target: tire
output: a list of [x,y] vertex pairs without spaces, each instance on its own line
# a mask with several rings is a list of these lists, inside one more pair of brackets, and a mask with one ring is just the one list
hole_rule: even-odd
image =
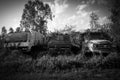
[[49,55],[54,56],[55,56],[55,52],[54,48],[49,48],[48,53]]

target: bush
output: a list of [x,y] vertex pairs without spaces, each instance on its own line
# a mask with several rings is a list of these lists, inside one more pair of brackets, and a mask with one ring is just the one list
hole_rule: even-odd
[[102,60],[102,63],[97,67],[106,68],[120,68],[120,58],[119,53],[112,53],[106,57]]
[[[29,72],[27,73],[32,72],[49,72],[47,73],[56,72],[62,72],[60,71],[64,72],[68,71],[75,70],[82,68],[101,68],[99,67],[104,68],[106,68],[110,66],[115,65],[114,67],[120,67],[120,65],[118,65],[120,61],[120,57],[118,57],[117,53],[112,53],[106,57],[102,57],[102,58],[99,56],[95,56],[92,58],[91,58],[88,60],[85,59],[82,54],[72,55],[66,56],[68,55],[59,55],[55,57],[54,55],[54,57],[47,54],[42,56],[42,57],[37,58],[36,60],[31,58],[30,56],[27,56],[23,54],[15,54],[13,53],[5,57],[3,64],[2,62],[3,69],[5,66],[6,70],[10,70],[9,69],[15,72],[22,72],[24,73]],[[116,65],[117,63],[117,66]]]

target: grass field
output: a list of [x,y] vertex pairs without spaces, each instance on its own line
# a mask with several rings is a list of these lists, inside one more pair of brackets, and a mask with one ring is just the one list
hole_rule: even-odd
[[6,53],[1,52],[0,61],[0,80],[49,80],[47,79],[54,80],[62,80],[60,79],[66,80],[70,79],[71,80],[108,80],[116,80],[120,78],[120,68],[119,70],[120,64],[120,60],[117,54],[115,53],[113,53],[108,56],[104,58],[96,57],[96,56],[90,59],[88,59],[84,58],[81,54],[73,55],[68,55],[70,56],[64,55],[59,55],[55,57],[51,56],[47,54],[41,57],[39,57],[35,60],[34,60],[29,56],[21,53],[13,52],[15,53],[5,52]]

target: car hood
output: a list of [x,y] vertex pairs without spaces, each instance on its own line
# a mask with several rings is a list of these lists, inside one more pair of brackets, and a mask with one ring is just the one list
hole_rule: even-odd
[[112,43],[108,40],[90,40],[90,42],[97,44],[101,44],[104,43],[102,44],[107,43]]

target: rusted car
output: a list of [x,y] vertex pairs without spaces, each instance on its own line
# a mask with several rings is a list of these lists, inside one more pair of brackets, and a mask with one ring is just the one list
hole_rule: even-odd
[[71,52],[71,48],[72,44],[71,46],[70,36],[66,34],[67,35],[62,34],[58,34],[57,36],[51,39],[48,43],[49,53],[52,54],[56,55],[61,54],[66,54]]
[[112,52],[114,51],[113,46],[111,39],[108,35],[103,32],[95,32],[97,31],[93,32],[95,31],[91,32],[93,31],[86,33],[84,37],[84,40],[82,46],[83,46],[82,49],[82,53],[86,54],[85,55],[90,57],[91,56],[95,55],[106,56]]
[[40,34],[41,33],[34,31],[29,32],[31,31],[27,32],[20,32],[7,34],[4,39],[4,47],[10,49],[17,49],[28,52],[28,51],[40,49],[39,50],[43,47],[40,47],[47,44],[45,41],[45,39],[44,35]]

